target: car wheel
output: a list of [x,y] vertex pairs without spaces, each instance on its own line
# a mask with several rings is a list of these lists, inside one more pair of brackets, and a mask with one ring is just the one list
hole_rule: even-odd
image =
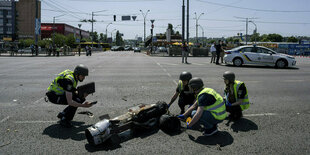
[[276,67],[279,68],[285,68],[287,66],[287,62],[285,60],[281,59],[276,62]]
[[242,66],[243,62],[241,58],[235,58],[233,61],[233,65],[238,67]]

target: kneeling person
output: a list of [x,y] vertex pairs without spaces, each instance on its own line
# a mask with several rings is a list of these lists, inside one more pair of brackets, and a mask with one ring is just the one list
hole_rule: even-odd
[[[53,104],[70,105],[64,109],[62,113],[61,111],[57,116],[60,120],[60,124],[65,127],[72,127],[71,121],[73,118],[75,114],[78,107],[90,107],[92,106],[91,102],[85,102],[85,97],[86,98],[88,94],[84,94],[84,97],[79,97],[77,93],[76,94],[76,89],[78,82],[82,82],[85,78],[85,76],[88,76],[88,68],[81,64],[77,66],[76,67],[74,71],[68,70],[66,70],[60,73],[54,80],[48,88],[48,92],[46,94],[50,102],[55,103]],[[85,103],[83,104],[84,101]]]
[[226,104],[226,111],[230,113],[229,118],[231,120],[237,120],[241,118],[242,116],[242,111],[248,109],[250,105],[249,104],[249,100],[246,86],[245,86],[244,82],[243,82],[236,80],[235,79],[235,75],[234,73],[230,71],[227,71],[223,74],[224,82],[226,85],[224,92]]
[[191,105],[194,103],[195,99],[194,93],[191,91],[190,90],[188,84],[190,80],[191,78],[192,80],[192,74],[189,72],[185,72],[185,71],[181,73],[179,77],[179,81],[178,86],[177,85],[176,91],[168,105],[170,107],[177,98],[178,97],[179,97],[178,104],[181,110],[180,114],[183,114],[185,111],[185,106],[187,105]]
[[[197,97],[197,99],[194,105],[189,108],[184,114],[179,116],[179,118],[181,118],[190,114],[192,115],[192,119],[190,123],[188,125],[187,123],[187,128],[191,128],[194,124],[198,123],[204,125],[205,129],[203,133],[206,136],[210,136],[217,132],[217,124],[222,122],[227,116],[226,109],[223,99],[216,91],[210,88],[206,88],[202,87],[204,86],[202,79],[198,78],[194,78],[189,81],[189,85],[191,89],[193,89],[194,92]],[[197,110],[193,109],[197,108]]]

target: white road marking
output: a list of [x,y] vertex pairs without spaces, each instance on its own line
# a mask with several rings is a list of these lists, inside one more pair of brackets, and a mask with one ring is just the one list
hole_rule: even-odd
[[306,80],[284,80],[284,82],[304,82]]
[[16,121],[13,123],[20,124],[28,124],[41,123],[55,123],[58,121]]
[[9,119],[9,116],[7,116],[7,117],[1,120],[0,123],[2,123]]
[[206,64],[204,64],[193,63],[191,63],[194,65],[200,65],[201,66]]
[[263,113],[261,114],[244,114],[244,116],[249,117],[263,116],[270,116],[279,115],[275,113]]

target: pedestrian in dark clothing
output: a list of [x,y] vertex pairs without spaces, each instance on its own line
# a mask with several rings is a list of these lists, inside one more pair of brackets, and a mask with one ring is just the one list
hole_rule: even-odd
[[222,50],[221,44],[221,40],[219,40],[217,45],[216,46],[216,53],[217,57],[216,60],[216,64],[219,65],[220,54]]

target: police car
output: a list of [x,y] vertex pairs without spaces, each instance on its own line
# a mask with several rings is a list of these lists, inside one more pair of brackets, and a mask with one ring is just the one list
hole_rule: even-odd
[[294,57],[285,54],[281,54],[274,51],[270,49],[265,47],[252,45],[253,46],[243,46],[237,47],[233,49],[225,51],[225,54],[224,59],[225,63],[231,63],[236,66],[241,66],[244,64],[252,64],[261,65],[274,66],[278,68],[282,68],[295,66],[296,65],[296,61]]

